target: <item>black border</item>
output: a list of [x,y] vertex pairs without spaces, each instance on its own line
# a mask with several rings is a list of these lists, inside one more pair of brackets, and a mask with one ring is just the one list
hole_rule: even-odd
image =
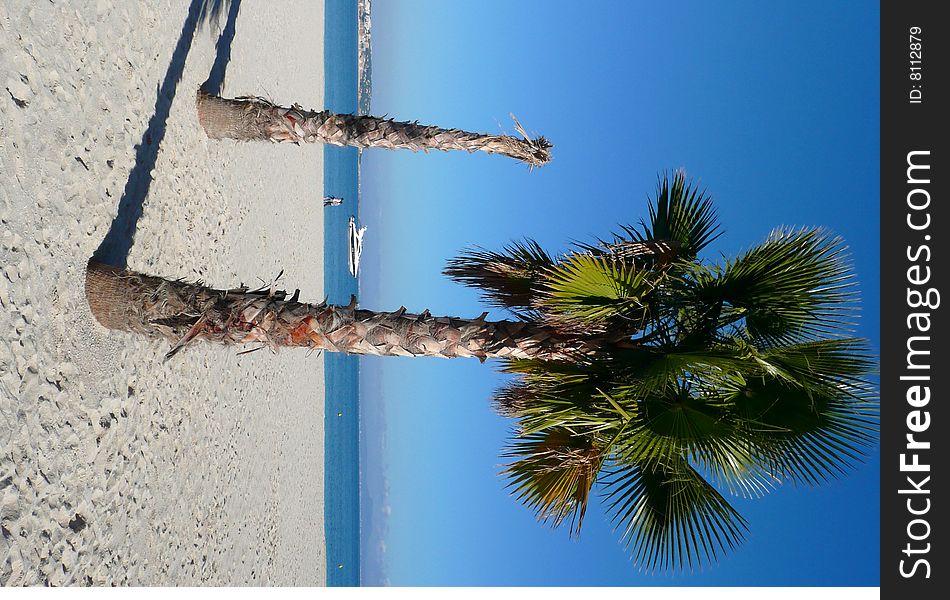
[[[950,302],[950,288],[946,284],[950,267],[946,240],[950,233],[946,178],[950,176],[946,148],[950,113],[946,83],[950,58],[947,47],[950,23],[938,17],[938,2],[884,2],[881,7],[881,261],[881,584],[883,596],[909,599],[946,597],[947,552],[942,546],[946,498],[936,488],[945,485],[946,439],[948,412],[941,406],[950,398],[947,319],[943,303]],[[907,454],[908,416],[915,408],[906,401],[910,382],[900,378],[908,374],[928,374],[931,396],[928,404],[918,409],[929,413],[930,423],[926,431],[915,434],[917,440],[931,442],[931,449],[920,451],[920,462],[931,465],[928,473],[900,472],[901,453]],[[907,534],[908,523],[916,517],[908,512],[907,499],[912,497],[916,510],[923,510],[929,497],[929,510],[924,516],[930,527],[928,538],[912,543]],[[923,291],[931,286],[943,293],[939,309],[913,309],[908,306],[908,288]],[[910,27],[921,27],[922,49],[920,81],[911,80]],[[914,335],[930,335],[930,341],[918,340],[914,348],[932,352],[915,358],[918,363],[929,362],[931,369],[910,371],[906,368],[908,337]],[[908,184],[908,152],[929,151],[930,155],[916,154],[914,162],[930,164],[929,183]],[[922,211],[911,211],[906,203],[909,191],[924,188],[930,195],[930,205]],[[908,327],[908,315],[918,310],[930,312],[931,330],[922,334]],[[931,268],[931,280],[919,286],[908,283],[908,271],[914,264]],[[924,486],[929,494],[901,494],[899,490],[910,488],[906,476],[932,477]],[[921,225],[926,211],[932,220],[927,231],[913,231],[906,222],[910,211]],[[900,574],[900,560],[909,573],[918,557],[929,562],[929,579],[922,564],[909,579]],[[909,556],[903,553],[909,542],[923,548],[930,542],[930,552]],[[920,103],[910,103],[910,90],[917,84],[923,96]],[[928,528],[917,522],[913,533],[921,536]],[[923,205],[926,195],[915,191],[912,199]],[[911,172],[914,179],[924,179],[924,169]],[[931,249],[928,263],[926,251],[920,249],[923,244]]]

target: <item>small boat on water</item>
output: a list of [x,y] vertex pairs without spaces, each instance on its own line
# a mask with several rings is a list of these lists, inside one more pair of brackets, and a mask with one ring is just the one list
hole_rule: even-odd
[[343,202],[343,198],[339,197],[331,196],[325,196],[323,200],[324,207],[331,206],[340,206]]
[[349,246],[349,271],[354,277],[358,276],[359,266],[362,250],[363,236],[368,228],[362,227],[357,230],[355,217],[351,216],[349,220],[349,230],[348,234]]

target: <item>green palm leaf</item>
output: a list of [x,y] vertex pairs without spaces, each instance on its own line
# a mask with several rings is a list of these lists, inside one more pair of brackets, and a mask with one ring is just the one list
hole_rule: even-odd
[[775,347],[766,348],[759,355],[758,360],[763,364],[767,364],[770,372],[815,391],[842,391],[848,387],[855,386],[862,388],[867,388],[866,375],[874,370],[875,362],[865,341],[857,338],[842,338],[817,340]]
[[600,478],[605,490],[608,515],[637,566],[647,571],[693,568],[715,561],[728,550],[734,548],[744,537],[746,522],[728,502],[685,461],[679,460],[665,465],[645,466],[627,462],[614,462],[608,468],[608,474]]
[[642,225],[642,232],[624,226],[625,231],[633,241],[664,241],[679,244],[678,257],[684,260],[693,260],[702,249],[721,235],[712,203],[705,193],[691,187],[682,171],[676,171],[671,180],[666,175],[658,182],[656,202],[649,205],[650,223]]
[[631,392],[639,398],[648,398],[655,394],[665,394],[667,389],[686,378],[717,378],[732,373],[757,372],[761,370],[758,364],[749,360],[748,356],[739,355],[736,349],[727,345],[723,345],[702,350],[681,350],[647,346],[630,350],[622,354],[623,360],[617,362],[618,384],[623,390]]
[[704,352],[664,352],[644,349],[638,353],[652,358],[635,362],[629,371],[618,374],[618,390],[640,399],[638,427],[633,427],[619,445],[623,456],[653,465],[683,455],[708,472],[714,481],[725,484],[731,493],[758,497],[784,479],[814,483],[845,472],[873,440],[876,418],[873,388],[863,379],[874,364],[860,340],[825,340],[760,351],[736,338]]
[[665,395],[656,394],[641,402],[635,426],[628,428],[616,444],[618,456],[646,467],[655,467],[677,461],[684,457],[707,473],[713,482],[724,485],[731,494],[747,497],[759,497],[771,491],[779,481],[757,458],[761,453],[756,450],[755,440],[744,427],[730,404],[693,393],[685,383],[669,387]]
[[587,327],[604,327],[608,321],[622,319],[630,330],[635,331],[641,329],[647,317],[646,298],[653,288],[651,272],[637,269],[630,264],[585,254],[576,254],[567,258],[549,271],[546,281],[546,291],[536,305],[555,321],[574,323]]
[[830,334],[852,325],[852,315],[855,309],[854,279],[840,240],[819,229],[805,230],[777,230],[762,244],[748,251],[736,259],[728,262],[713,275],[700,276],[696,283],[697,298],[728,303],[734,310],[732,320],[743,318],[749,334],[755,339],[774,344],[808,339]]
[[750,379],[729,397],[742,423],[755,443],[757,461],[779,478],[813,485],[848,472],[874,442],[878,414],[869,386],[843,386],[837,391],[831,388],[820,394],[778,378],[762,377]]
[[604,391],[614,389],[612,370],[602,364],[575,364],[541,361],[512,361],[506,362],[503,370],[521,375],[518,380],[503,387],[494,397],[495,409],[501,414],[519,419],[519,429],[524,434],[531,434],[553,428],[563,428],[575,435],[590,435],[621,427],[635,415],[637,410],[636,402],[623,396],[610,396]]

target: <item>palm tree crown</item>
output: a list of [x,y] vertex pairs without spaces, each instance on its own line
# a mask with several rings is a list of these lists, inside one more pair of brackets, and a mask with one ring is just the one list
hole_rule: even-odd
[[877,412],[875,390],[867,378],[875,364],[865,341],[845,336],[857,305],[854,278],[840,240],[822,229],[780,229],[736,258],[712,264],[698,256],[721,233],[709,198],[677,173],[661,179],[646,222],[556,258],[530,240],[511,244],[500,252],[474,248],[449,262],[446,275],[481,290],[489,303],[509,310],[521,320],[543,323],[577,342],[575,353],[554,358],[504,359],[503,368],[517,377],[494,396],[498,411],[517,420],[517,435],[504,454],[511,461],[503,471],[518,499],[534,510],[538,519],[556,526],[569,521],[572,534],[578,534],[595,482],[605,501],[608,513],[637,566],[649,570],[692,568],[715,561],[742,540],[747,523],[723,495],[759,497],[784,481],[817,484],[845,473],[875,439]]

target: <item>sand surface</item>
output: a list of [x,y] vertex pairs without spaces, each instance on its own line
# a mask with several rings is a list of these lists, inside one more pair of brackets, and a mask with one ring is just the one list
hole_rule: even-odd
[[[323,519],[323,358],[300,351],[238,353],[233,349],[194,344],[166,364],[161,360],[169,345],[103,329],[90,315],[83,293],[85,264],[108,233],[122,201],[137,231],[127,259],[131,269],[171,278],[201,279],[216,287],[269,282],[283,269],[282,287],[301,289],[301,300],[323,300],[322,148],[211,142],[199,127],[194,108],[195,91],[221,59],[216,44],[230,14],[226,4],[218,21],[188,28],[189,0],[49,2],[0,3],[0,527],[0,582],[13,585],[128,584],[324,585],[326,579]],[[317,108],[323,104],[323,2],[281,0],[281,11],[267,10],[268,2],[245,0],[237,14],[222,96],[257,95]]]

